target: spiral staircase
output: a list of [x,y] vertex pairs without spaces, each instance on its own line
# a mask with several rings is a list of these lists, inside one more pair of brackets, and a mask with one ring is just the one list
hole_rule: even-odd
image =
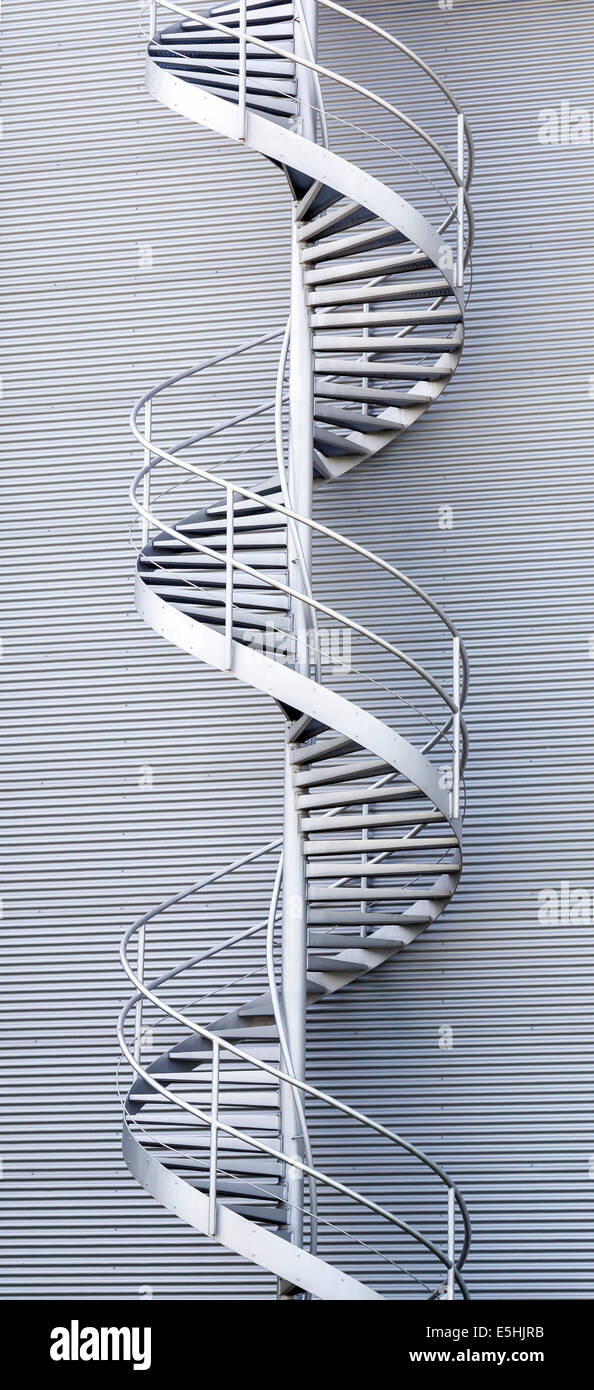
[[[145,453],[131,491],[142,526],[136,581],[136,602],[143,619],[173,645],[274,699],[283,717],[305,868],[307,936],[305,999],[310,1006],[368,974],[412,943],[446,908],[460,877],[467,665],[463,644],[453,624],[429,596],[385,559],[296,509],[285,462],[283,414],[290,326],[192,367],[145,394],[132,413],[132,428]],[[336,1225],[319,1211],[318,1196],[338,1200],[422,1254],[421,1264],[410,1263],[411,1294],[430,1298],[468,1296],[462,1273],[471,1234],[465,1204],[454,1180],[431,1158],[394,1131],[296,1076],[276,972],[275,926],[284,880],[280,838],[218,870],[145,914],[125,933],[121,959],[135,990],[121,1014],[118,1035],[134,1080],[123,1097],[125,1161],[142,1186],[184,1222],[276,1276],[278,1297],[370,1300],[386,1296],[364,1280],[317,1251],[320,1230]],[[470,256],[472,147],[462,114],[444,85],[417,56],[371,21],[330,0],[315,3],[405,56],[444,96],[454,115],[458,162],[392,104],[317,62],[302,0],[231,0],[201,13],[173,3],[151,6],[146,82],[155,97],[171,109],[264,155],[285,172],[290,192],[313,350],[312,463],[314,488],[363,467],[422,415],[442,392],[457,366],[463,342],[466,267]],[[362,94],[423,143],[448,179],[454,199],[438,228],[389,186],[331,149],[322,83]],[[436,1180],[448,1228],[444,1242],[313,1162],[306,1110],[312,1103],[338,1122],[341,1116]],[[451,688],[389,640],[339,611],[312,587],[306,555],[313,537],[364,564],[405,599],[419,603],[450,650]],[[273,884],[267,917],[156,977],[146,976],[150,922],[220,880],[233,892],[233,875],[266,859],[273,864]],[[155,439],[152,407],[164,392],[282,336],[275,399],[165,449]],[[380,652],[383,662],[414,677],[442,710],[421,746],[328,682],[320,658],[319,620]],[[182,1009],[162,992],[257,933],[265,933],[266,984],[216,1018],[201,1022],[196,1001]],[[192,444],[206,439],[214,460],[229,422],[248,433],[266,410],[274,411],[277,470],[249,487],[187,458]],[[159,468],[211,499],[173,522],[157,514],[153,477]],[[285,1142],[287,1112],[299,1142],[289,1150]],[[158,1043],[155,1028],[173,1028],[176,1042]],[[359,1221],[354,1250],[367,1244]],[[424,1260],[434,1263],[435,1278],[427,1278]],[[319,138],[311,138],[312,108]]]

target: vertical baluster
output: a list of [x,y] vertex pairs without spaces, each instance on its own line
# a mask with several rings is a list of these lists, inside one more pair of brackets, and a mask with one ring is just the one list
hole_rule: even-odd
[[157,29],[157,5],[156,0],[151,0],[149,7],[149,35],[151,40],[155,37]]
[[211,1114],[210,1155],[209,1188],[208,1235],[214,1238],[216,1233],[217,1164],[218,1134],[219,1067],[219,1060],[220,1046],[218,1038],[213,1038],[212,1045]]
[[[369,882],[368,877],[366,876],[361,878],[361,884],[362,890],[366,890]],[[361,937],[366,937],[368,929],[366,923],[362,923],[360,930]],[[367,819],[369,812],[369,806],[366,802],[362,808],[362,816]],[[363,897],[360,904],[362,913],[367,913],[367,901]],[[366,840],[367,828],[364,824],[362,828],[362,841]],[[366,862],[368,858],[367,852],[362,852],[362,863]]]
[[[143,996],[141,995],[136,1004],[135,1019],[135,1032],[134,1055],[136,1061],[141,1064],[142,1044],[142,1032]],[[145,936],[145,923],[140,926],[138,933],[137,976],[141,984],[144,982]]]
[[239,14],[240,20],[239,43],[239,80],[238,103],[238,137],[240,141],[244,141],[246,137],[246,91],[247,79],[246,75],[247,63],[246,49],[247,45],[247,29],[246,0],[240,0]]
[[[143,507],[145,512],[150,511],[150,490],[151,476],[150,472],[151,456],[152,406],[152,400],[149,399],[145,404],[144,417],[144,433],[147,443],[144,450],[144,465],[147,470],[144,475],[143,484]],[[148,517],[143,515],[142,522],[142,543],[143,549],[148,542],[150,534],[150,523]]]
[[225,669],[230,670],[232,666],[232,637],[233,615],[233,576],[234,526],[234,491],[232,485],[227,482],[226,487],[227,506],[226,511],[226,578],[225,601]]
[[[370,413],[370,408],[368,402],[363,401],[362,404],[362,414],[367,415]],[[370,336],[369,329],[367,323],[362,334],[363,340],[368,340]],[[366,318],[368,318],[370,309],[369,303],[365,303],[363,306],[363,312]],[[369,378],[363,378],[362,384],[364,388],[369,388]],[[363,361],[369,361],[369,354],[365,353],[363,356]]]
[[453,637],[453,699],[455,706],[453,725],[453,754],[452,777],[452,816],[456,820],[460,813],[461,720],[460,705],[461,692],[460,671],[460,639],[457,635]]
[[458,227],[457,232],[458,238],[457,261],[457,283],[460,288],[464,283],[464,233],[465,201],[464,197],[465,187],[464,158],[465,130],[465,123],[463,114],[458,114],[457,141],[458,173],[461,181],[458,187],[457,206]]
[[448,1187],[448,1257],[451,1263],[448,1269],[447,1282],[447,1300],[454,1301],[455,1285],[454,1272],[455,1250],[455,1193],[453,1187]]

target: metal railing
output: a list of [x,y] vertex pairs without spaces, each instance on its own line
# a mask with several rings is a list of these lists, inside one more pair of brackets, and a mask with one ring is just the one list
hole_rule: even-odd
[[[177,4],[172,0],[150,0],[145,7],[149,16],[149,38],[154,39],[158,28],[158,11],[162,9],[182,19],[201,25],[206,29],[237,40],[239,57],[238,88],[237,139],[245,141],[249,104],[247,73],[247,47],[273,55],[311,73],[318,92],[316,110],[323,124],[324,144],[328,143],[325,111],[320,86],[320,78],[366,99],[373,105],[386,112],[402,127],[408,130],[430,150],[448,174],[455,191],[456,203],[438,229],[441,236],[455,220],[457,227],[455,279],[458,288],[464,285],[464,269],[470,257],[474,238],[474,220],[469,195],[474,165],[474,152],[472,138],[460,105],[445,83],[418,55],[380,26],[333,0],[314,0],[321,9],[331,11],[374,35],[397,51],[421,71],[446,100],[455,118],[456,163],[452,161],[441,145],[417,122],[393,104],[366,86],[313,59],[310,45],[306,43],[310,56],[272,43],[249,31],[246,0],[240,0],[239,21],[237,26],[227,24],[201,11]],[[184,52],[184,64],[191,68],[191,58]],[[257,90],[259,83],[250,77],[251,90]],[[297,0],[297,18],[302,19],[300,4]],[[176,46],[165,44],[175,56]],[[219,63],[219,71],[225,71],[224,63]]]
[[[166,909],[163,905],[132,924],[123,937],[120,954],[123,967],[135,991],[123,1007],[118,1022],[118,1035],[123,1055],[136,1075],[154,1094],[199,1121],[210,1133],[208,1196],[209,1235],[216,1236],[218,1177],[220,1173],[218,1138],[223,1134],[240,1141],[249,1148],[303,1174],[312,1186],[318,1185],[334,1192],[371,1212],[428,1251],[446,1269],[446,1286],[440,1283],[431,1295],[453,1297],[455,1284],[465,1299],[469,1295],[461,1273],[469,1248],[470,1224],[464,1200],[456,1185],[442,1167],[420,1149],[386,1126],[318,1088],[296,1078],[284,1069],[253,1055],[170,1004],[156,992],[163,984],[228,948],[231,944],[257,934],[264,926],[261,922],[160,976],[149,985],[143,980],[140,959],[135,970],[130,963],[128,949],[134,935],[145,931],[148,921]],[[222,1119],[219,1108],[221,1054],[228,1055],[287,1086],[301,1097],[307,1097],[347,1117],[380,1136],[431,1171],[447,1189],[447,1250],[443,1250],[435,1241],[379,1203],[314,1166],[313,1162],[303,1161]],[[143,1062],[138,1042],[143,1038],[138,1026],[138,1006],[148,1000],[161,1014],[208,1043],[211,1055],[210,1107],[206,1109],[189,1101],[161,1082]],[[274,841],[252,852],[201,881],[202,887],[271,851]],[[129,1108],[136,1100],[133,1086],[123,1103],[126,1123],[133,1126],[136,1118]],[[462,1242],[457,1257],[455,1251],[457,1215],[461,1222]],[[132,1015],[134,1024],[134,1044],[128,1043],[127,1024]],[[196,891],[198,884],[169,900],[167,906]],[[158,1070],[160,1058],[150,1065]],[[142,968],[144,964],[145,943],[143,939]]]
[[[231,424],[247,420],[273,407],[273,402],[252,409],[197,434],[168,450],[157,443],[152,432],[152,408],[154,400],[170,386],[272,339],[280,333],[271,333],[229,350],[172,377],[143,395],[131,411],[131,427],[144,452],[144,463],[132,482],[130,493],[132,503],[143,521],[143,545],[148,540],[151,526],[163,537],[168,536],[188,549],[208,558],[225,570],[225,667],[231,671],[233,659],[234,598],[234,577],[236,573],[248,575],[264,588],[298,599],[316,618],[321,615],[386,653],[424,682],[444,704],[448,712],[439,735],[444,738],[453,728],[452,785],[452,817],[458,818],[460,778],[467,756],[466,728],[462,713],[467,691],[468,665],[464,644],[456,627],[441,607],[418,584],[373,551],[318,521],[239,483],[181,457],[181,450],[189,445],[221,433]],[[451,642],[452,678],[451,694],[420,662],[384,637],[315,596],[310,587],[306,592],[240,559],[235,550],[234,514],[236,498],[255,502],[262,511],[276,515],[287,524],[305,528],[364,560],[396,582],[422,603],[436,618]],[[150,488],[147,481],[160,463],[166,463],[219,490],[226,500],[225,554],[186,534],[155,514],[150,504]],[[138,420],[142,411],[144,418],[144,430],[139,429]],[[319,669],[319,648],[313,655]],[[194,587],[192,580],[184,580],[189,587]]]
[[[285,480],[282,415],[289,326],[224,351],[174,376],[144,394],[131,413],[132,431],[144,450],[144,461],[131,486],[131,500],[140,519],[143,549],[151,538],[151,528],[215,562],[224,570],[224,666],[232,671],[234,658],[234,590],[236,574],[249,575],[254,582],[302,603],[309,615],[311,677],[320,680],[320,654],[317,619],[321,615],[388,655],[403,670],[418,678],[446,708],[443,724],[433,724],[433,733],[419,751],[426,755],[445,741],[451,749],[451,788],[448,811],[453,822],[460,818],[460,791],[468,751],[463,713],[469,668],[462,638],[441,608],[410,578],[369,549],[291,507]],[[446,1271],[446,1282],[430,1295],[453,1298],[456,1287],[468,1297],[461,1271],[469,1248],[470,1226],[464,1200],[449,1175],[420,1149],[356,1109],[294,1076],[283,1040],[282,1021],[274,976],[274,922],[282,869],[279,863],[268,917],[146,983],[147,929],[151,921],[196,892],[276,850],[282,842],[278,838],[198,881],[139,918],[125,933],[120,957],[135,992],[121,1012],[118,1030],[123,1055],[137,1078],[177,1110],[188,1113],[209,1130],[208,1183],[208,1232],[217,1235],[218,1181],[222,1172],[218,1139],[225,1134],[301,1173],[309,1180],[310,1249],[316,1250],[316,1186],[329,1189],[371,1212],[433,1254]],[[146,5],[151,38],[157,33],[159,8],[238,41],[237,139],[246,139],[253,78],[248,78],[248,49],[258,49],[311,71],[323,143],[329,144],[320,78],[360,95],[386,112],[430,149],[447,173],[456,198],[437,231],[441,237],[455,221],[457,228],[453,283],[462,288],[475,231],[468,194],[473,170],[473,143],[461,109],[441,79],[409,49],[377,25],[332,0],[316,0],[317,5],[367,29],[415,64],[444,95],[456,116],[456,164],[429,133],[391,103],[357,83],[314,60],[306,32],[304,52],[296,53],[249,32],[247,0],[239,0],[236,26],[166,0]],[[303,1106],[306,1097],[345,1115],[423,1164],[447,1189],[447,1250],[385,1207],[317,1168],[312,1161]],[[298,543],[303,528],[362,560],[398,584],[436,618],[451,648],[451,690],[404,650],[314,594]],[[283,1065],[277,1067],[249,1053],[164,1000],[157,990],[238,943],[256,936],[267,929],[266,969],[275,1008]],[[271,399],[165,448],[155,438],[153,403],[167,389],[284,334],[275,395]],[[304,1159],[284,1152],[223,1119],[219,1107],[222,1053],[243,1062],[273,1078],[293,1095],[304,1146]],[[282,503],[180,456],[184,450],[273,410]],[[211,1058],[210,1101],[207,1109],[191,1103],[153,1075],[161,1059],[146,1066],[143,1060],[143,1009],[146,1003],[159,1010],[162,1022],[170,1021],[208,1042]],[[220,491],[224,499],[224,553],[184,533],[157,515],[150,485],[156,469],[169,465],[180,471],[183,480]],[[295,542],[301,589],[244,562],[236,551],[235,516],[237,501],[252,501],[285,524]],[[136,1095],[134,1085],[123,1105],[128,1127],[140,1123],[130,1107]],[[395,770],[368,789],[371,804],[374,790],[399,774]],[[462,1219],[463,1239],[456,1256],[456,1218]],[[130,963],[128,949],[133,938],[137,941],[136,969]],[[316,196],[314,184],[303,202]],[[192,589],[200,586],[180,576]],[[369,280],[370,288],[386,277]],[[372,337],[367,356],[374,356]],[[420,827],[408,832],[412,841]],[[379,853],[371,864],[387,857]],[[133,1041],[127,1036],[133,1022]]]

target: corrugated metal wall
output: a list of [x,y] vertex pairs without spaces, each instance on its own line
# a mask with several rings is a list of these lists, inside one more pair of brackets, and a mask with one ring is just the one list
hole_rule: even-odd
[[[286,300],[288,203],[279,177],[258,158],[199,131],[151,102],[143,91],[142,52],[133,0],[103,6],[8,0],[3,16],[5,71],[2,273],[6,285],[2,417],[7,454],[2,637],[7,764],[2,779],[7,857],[3,875],[3,1187],[8,1227],[1,1286],[4,1296],[268,1297],[272,1281],[188,1231],[137,1188],[120,1159],[114,1024],[125,989],[118,961],[118,939],[134,913],[278,830],[282,730],[265,700],[195,665],[143,628],[133,609],[126,491],[136,463],[126,425],[127,408],[146,385],[228,343],[281,323]],[[539,109],[592,104],[589,50],[594,7],[588,0],[455,0],[451,12],[425,0],[358,0],[361,10],[396,31],[445,76],[464,105],[477,143],[475,284],[462,366],[440,405],[382,462],[319,498],[319,515],[394,559],[444,603],[465,633],[471,662],[469,802],[463,882],[443,921],[384,971],[311,1012],[311,1078],[398,1128],[454,1171],[469,1202],[476,1236],[467,1275],[473,1296],[592,1295],[592,925],[541,926],[537,894],[566,880],[592,894],[592,500],[593,147],[544,147],[537,139]],[[404,1194],[383,1153],[374,1172],[352,1134],[331,1130],[315,1117],[315,1157],[418,1215],[429,1199],[409,1174]],[[272,374],[270,354],[236,378],[221,370],[213,385],[216,407],[251,399]],[[398,1273],[335,1237],[345,1266],[397,1292]],[[331,21],[335,65],[355,62],[340,21]],[[391,68],[372,71],[362,48],[357,75],[391,92]],[[243,922],[245,902],[217,906],[220,922]],[[453,507],[453,530],[439,529],[438,508]],[[444,1024],[454,1029],[451,1050],[438,1046]],[[258,911],[265,875],[253,891],[249,911]]]

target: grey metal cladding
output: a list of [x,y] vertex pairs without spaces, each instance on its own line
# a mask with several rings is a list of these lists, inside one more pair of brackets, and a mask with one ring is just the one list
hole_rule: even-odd
[[[188,1231],[135,1186],[120,1158],[114,1020],[126,988],[116,960],[120,933],[139,909],[278,830],[281,723],[265,700],[186,659],[144,630],[133,611],[127,487],[135,466],[126,412],[145,386],[234,340],[281,323],[287,280],[288,212],[276,173],[252,156],[169,116],[143,93],[142,42],[129,0],[83,9],[72,1],[44,10],[26,0],[5,10],[5,213],[2,266],[8,293],[2,412],[9,454],[3,664],[11,760],[3,777],[6,856],[3,895],[5,1074],[3,1296],[97,1295],[251,1299],[270,1295],[271,1280]],[[566,881],[592,894],[591,782],[592,662],[591,346],[592,260],[591,149],[539,143],[539,111],[590,102],[590,4],[460,0],[451,11],[413,1],[398,5],[398,34],[444,75],[464,105],[476,142],[474,286],[462,367],[438,407],[364,478],[355,474],[319,500],[319,517],[382,552],[441,600],[465,634],[471,664],[469,769],[464,878],[445,919],[378,976],[310,1012],[311,1080],[390,1123],[434,1154],[455,1174],[472,1207],[475,1237],[467,1278],[474,1297],[592,1296],[591,1187],[592,923],[542,924],[537,895]],[[316,1160],[365,1176],[365,1152],[312,1118]],[[271,358],[233,385],[238,406],[273,376]],[[243,923],[245,903],[214,903],[219,925]],[[394,6],[359,0],[359,8],[389,28]],[[379,1260],[368,1272],[393,1289],[394,1273]],[[259,824],[251,814],[255,775],[261,791]],[[333,590],[336,600],[349,600],[349,574]],[[452,507],[452,529],[438,525],[443,506]],[[216,402],[223,401],[229,380],[221,371]],[[397,1176],[383,1176],[387,1198]]]

